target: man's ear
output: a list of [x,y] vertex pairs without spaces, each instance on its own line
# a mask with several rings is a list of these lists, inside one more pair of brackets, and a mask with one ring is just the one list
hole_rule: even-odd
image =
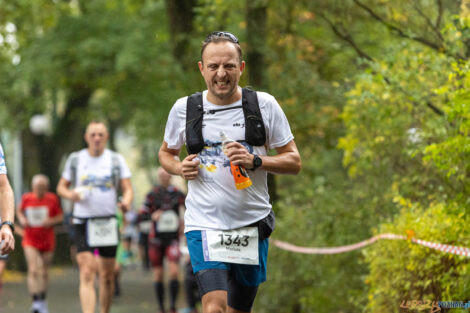
[[244,70],[245,66],[245,61],[242,61],[240,67],[240,74],[242,74]]
[[203,66],[204,68],[203,63],[202,61],[199,61],[198,64],[199,69],[202,75],[203,70]]

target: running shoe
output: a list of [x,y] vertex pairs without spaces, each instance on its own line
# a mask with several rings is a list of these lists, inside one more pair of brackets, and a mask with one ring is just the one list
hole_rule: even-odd
[[42,302],[41,303],[41,308],[40,313],[49,313],[48,307],[46,302],[44,301]]
[[42,313],[41,310],[41,306],[39,302],[38,301],[34,301],[36,302],[33,302],[32,307],[31,305],[30,312],[33,313]]

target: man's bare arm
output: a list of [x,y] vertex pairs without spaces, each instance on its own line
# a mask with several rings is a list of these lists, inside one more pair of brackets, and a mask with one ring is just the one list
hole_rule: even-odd
[[[300,155],[294,141],[293,140],[281,147],[275,148],[277,154],[273,156],[259,156],[262,160],[262,165],[260,168],[274,174],[297,174],[301,168],[301,160]],[[235,165],[241,165],[248,169],[253,168],[253,162],[254,156],[248,152],[248,151],[244,146],[237,142],[233,142],[227,145],[228,155],[231,162]]]
[[179,158],[180,149],[170,149],[165,141],[164,141],[159,151],[159,159],[160,163],[165,170],[169,173],[173,175],[178,175],[182,177],[187,180],[192,180],[198,177],[199,169],[199,160],[193,160],[198,156],[195,154],[191,154],[186,157],[182,162]]
[[122,194],[121,208],[125,211],[129,210],[131,208],[131,204],[133,199],[133,194],[134,196],[132,185],[130,178],[126,178],[120,180],[121,186]]
[[[8,180],[7,175],[3,174],[0,174],[0,215],[2,222],[6,221],[13,222],[14,220],[14,196],[13,191]],[[5,254],[9,253],[14,250],[15,242],[11,228],[7,225],[5,225],[0,228],[0,241],[4,241],[1,249],[0,254]]]
[[71,182],[68,181],[62,177],[59,181],[56,191],[59,196],[76,202],[80,201],[80,197],[78,193],[71,189],[69,189]]
[[14,222],[14,195],[12,189],[8,180],[7,175],[0,174],[0,216],[2,221],[9,221]]

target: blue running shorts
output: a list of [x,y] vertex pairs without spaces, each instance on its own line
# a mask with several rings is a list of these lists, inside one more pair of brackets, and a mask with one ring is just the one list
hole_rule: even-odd
[[259,286],[262,282],[266,281],[267,261],[269,242],[269,238],[259,241],[258,247],[259,251],[259,265],[248,265],[204,260],[201,231],[191,231],[186,233],[187,243],[190,255],[191,262],[201,296],[209,292],[217,290],[223,290],[227,291],[228,299],[228,305],[233,308],[241,311],[250,312]]

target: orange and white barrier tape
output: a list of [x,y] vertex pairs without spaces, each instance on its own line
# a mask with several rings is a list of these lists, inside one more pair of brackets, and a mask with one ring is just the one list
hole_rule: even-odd
[[410,240],[415,243],[429,248],[448,253],[468,257],[470,257],[470,248],[449,245],[438,243],[430,242],[418,239],[411,238],[413,239]]
[[[271,239],[271,242],[277,247],[287,251],[306,254],[335,254],[347,252],[359,249],[369,245],[381,239],[398,240],[405,240],[410,239],[406,236],[399,235],[388,233],[384,233],[354,244],[336,247],[319,248],[313,247],[301,247],[275,239]],[[440,251],[463,256],[470,257],[470,248],[448,245],[425,241],[418,239],[411,238],[411,241],[416,244]]]

